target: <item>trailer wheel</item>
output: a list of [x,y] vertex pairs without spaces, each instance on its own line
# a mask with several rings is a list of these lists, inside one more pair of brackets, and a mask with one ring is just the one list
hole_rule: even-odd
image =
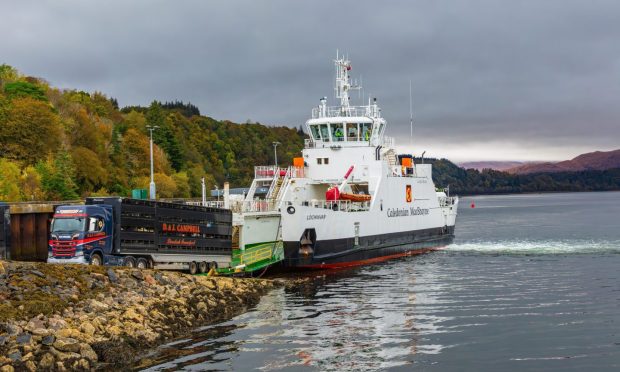
[[192,275],[196,274],[198,270],[198,266],[196,262],[195,261],[191,261],[189,265],[189,273]]
[[203,261],[198,264],[198,268],[200,273],[206,273],[208,270],[208,264],[204,261]]
[[149,268],[149,264],[146,258],[138,258],[136,263],[136,267],[139,269],[147,269]]
[[218,267],[218,265],[216,261],[212,261],[210,264],[210,268],[215,269],[219,268]]
[[136,262],[135,258],[131,256],[128,256],[124,258],[123,262],[123,266],[131,268],[135,268],[136,266]]
[[96,253],[95,253],[91,255],[90,260],[90,265],[96,266],[100,266],[103,264],[103,260],[100,254]]

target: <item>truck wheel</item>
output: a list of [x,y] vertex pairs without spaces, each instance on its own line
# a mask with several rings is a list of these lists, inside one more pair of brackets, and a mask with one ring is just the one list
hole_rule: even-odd
[[92,254],[90,258],[90,265],[96,266],[100,266],[104,263],[103,262],[101,255],[97,253],[93,254]]
[[136,267],[139,269],[147,269],[149,268],[149,264],[147,260],[144,258],[138,258],[136,263]]
[[136,266],[136,262],[135,258],[131,256],[128,256],[124,258],[123,262],[123,266],[131,268],[135,268]]
[[189,273],[192,275],[196,274],[198,270],[198,268],[196,262],[192,261],[189,265]]
[[198,264],[198,268],[200,273],[206,273],[208,270],[208,264],[205,262],[203,261]]

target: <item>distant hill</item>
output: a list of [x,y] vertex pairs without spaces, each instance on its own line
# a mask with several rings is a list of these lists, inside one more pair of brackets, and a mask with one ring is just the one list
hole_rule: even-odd
[[[464,169],[445,159],[433,159],[425,158],[424,162],[433,165],[433,179],[437,187],[449,187],[451,193],[460,195],[547,192],[603,191],[620,190],[620,167],[612,169],[600,170],[567,171],[543,173],[515,174],[489,169],[481,171],[474,169]],[[422,159],[415,158],[415,162],[421,162]]]
[[475,169],[481,171],[484,169],[490,169],[502,171],[513,168],[523,165],[533,163],[535,162],[506,161],[472,161],[470,162],[465,162],[457,163],[458,166],[465,169]]
[[599,151],[583,154],[569,160],[558,162],[548,162],[532,164],[525,164],[505,170],[509,173],[516,174],[546,173],[555,172],[570,172],[594,170],[604,170],[620,168],[620,149],[606,152]]

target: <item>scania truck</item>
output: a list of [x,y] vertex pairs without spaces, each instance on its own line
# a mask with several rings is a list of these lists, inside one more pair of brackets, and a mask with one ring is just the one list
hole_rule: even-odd
[[232,214],[231,210],[156,201],[114,197],[87,198],[84,205],[65,205],[56,207],[50,230],[48,257],[48,263],[79,263],[97,265],[119,265],[141,268],[155,268],[189,270],[191,273],[206,272],[212,268],[223,267],[230,265],[232,253]]

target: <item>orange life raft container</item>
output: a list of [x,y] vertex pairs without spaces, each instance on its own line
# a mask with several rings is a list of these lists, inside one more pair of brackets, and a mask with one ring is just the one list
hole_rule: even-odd
[[356,202],[363,202],[372,200],[370,195],[362,194],[360,194],[342,193],[341,192],[339,196],[341,200],[348,200]]

